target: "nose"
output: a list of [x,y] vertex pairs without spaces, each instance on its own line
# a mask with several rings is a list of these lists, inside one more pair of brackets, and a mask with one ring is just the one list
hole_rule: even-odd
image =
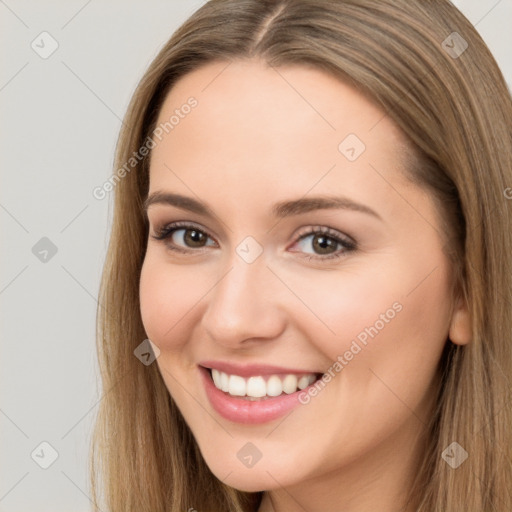
[[262,256],[252,263],[248,263],[235,253],[224,268],[220,279],[207,296],[207,306],[201,321],[204,329],[215,342],[231,349],[247,346],[249,342],[269,340],[278,338],[286,327],[286,317],[284,305],[280,300],[284,297],[281,283],[271,271],[267,268],[265,260]]

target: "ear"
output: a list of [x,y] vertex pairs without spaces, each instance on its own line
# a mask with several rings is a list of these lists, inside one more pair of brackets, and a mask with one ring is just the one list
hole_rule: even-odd
[[448,336],[452,343],[459,345],[467,345],[472,339],[472,331],[471,320],[466,302],[462,297],[459,297],[453,309]]

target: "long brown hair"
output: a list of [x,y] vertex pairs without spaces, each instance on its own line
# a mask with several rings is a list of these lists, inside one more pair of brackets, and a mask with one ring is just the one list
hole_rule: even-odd
[[[448,235],[446,248],[453,259],[456,290],[467,302],[472,321],[472,341],[464,347],[448,342],[440,366],[442,382],[427,436],[428,446],[412,493],[419,512],[487,511],[508,512],[512,510],[512,408],[510,398],[512,367],[512,133],[512,100],[504,79],[490,51],[468,20],[446,0],[212,0],[200,8],[178,29],[151,64],[134,92],[118,141],[115,164],[116,172],[143,146],[154,130],[158,113],[168,91],[179,78],[206,63],[258,57],[272,66],[309,64],[338,77],[376,101],[409,138],[411,153],[409,173],[414,181],[428,189],[436,201]],[[94,502],[112,512],[181,512],[185,510],[247,512],[256,510],[262,493],[243,493],[227,487],[210,472],[189,429],[168,392],[156,364],[145,366],[133,355],[134,350],[146,337],[141,319],[139,300],[139,278],[149,230],[142,206],[148,190],[148,157],[117,176],[111,236],[101,283],[97,330],[97,340],[103,391],[91,452],[91,483]],[[461,466],[453,470],[440,455],[455,440],[470,454]]]

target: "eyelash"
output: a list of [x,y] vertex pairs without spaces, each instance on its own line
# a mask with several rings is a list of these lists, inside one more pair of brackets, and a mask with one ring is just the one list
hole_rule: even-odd
[[[352,239],[342,235],[338,232],[330,228],[323,226],[315,226],[315,228],[309,228],[309,231],[303,232],[299,234],[296,243],[309,236],[318,234],[325,235],[343,247],[344,251],[326,255],[308,255],[302,256],[308,260],[322,260],[337,259],[342,257],[348,252],[356,250],[357,244]],[[160,241],[164,241],[170,238],[174,232],[182,229],[189,230],[189,229],[197,231],[212,239],[214,238],[206,231],[193,224],[185,222],[175,222],[156,229],[156,235],[151,235],[153,239]],[[191,248],[188,250],[174,244],[167,244],[168,248],[174,252],[185,253],[195,252],[197,249]]]

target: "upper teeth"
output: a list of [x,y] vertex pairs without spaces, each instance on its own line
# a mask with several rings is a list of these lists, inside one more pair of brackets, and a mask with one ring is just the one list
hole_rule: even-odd
[[267,381],[263,376],[253,376],[247,379],[237,375],[229,375],[216,369],[212,369],[212,376],[214,384],[217,388],[234,396],[246,396],[255,398],[269,396],[275,397],[283,393],[290,394],[295,392],[299,389],[304,389],[316,380],[316,374],[307,374],[300,376],[292,374],[287,374],[281,378],[277,375],[273,375],[269,376]]

